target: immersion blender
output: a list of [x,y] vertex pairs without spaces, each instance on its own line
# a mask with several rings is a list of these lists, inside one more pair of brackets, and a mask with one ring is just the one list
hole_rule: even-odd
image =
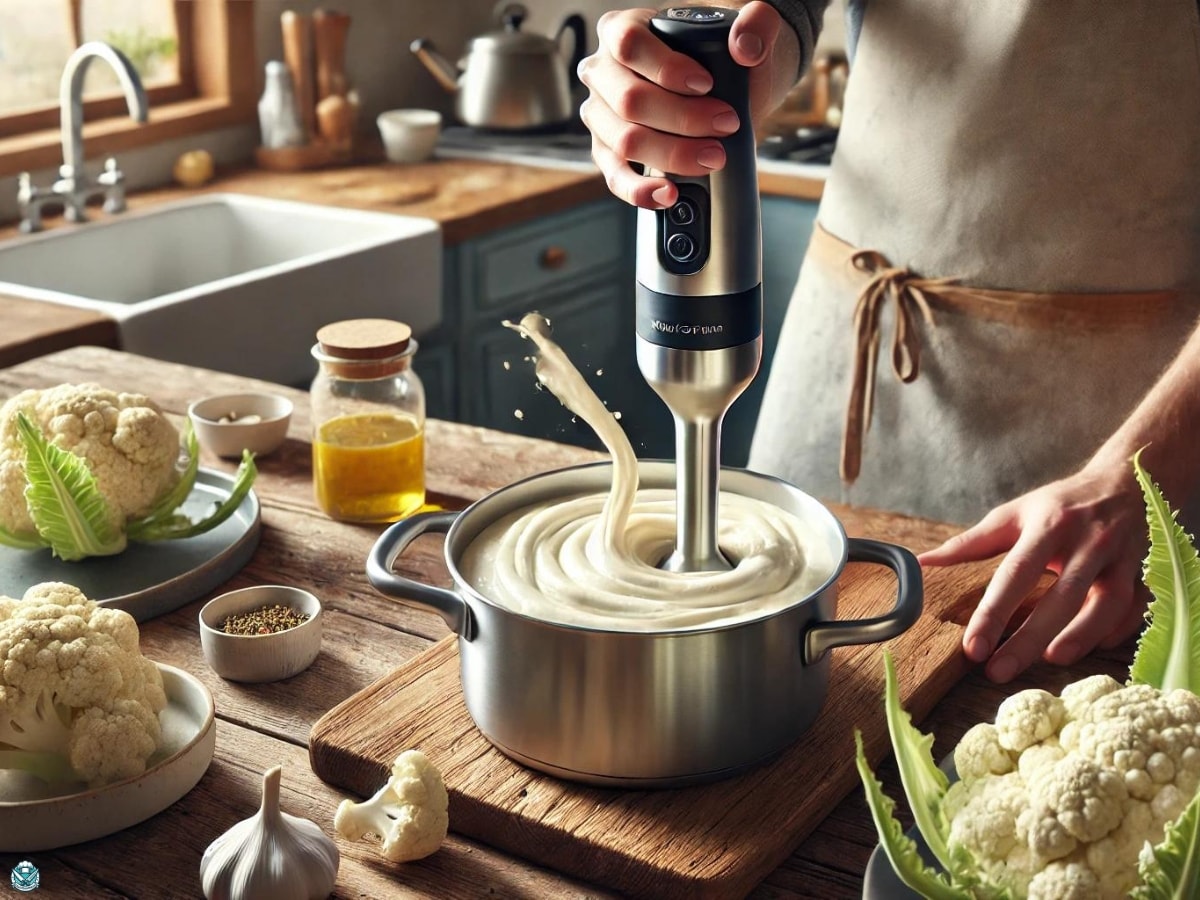
[[721,424],[727,409],[757,375],[762,353],[761,230],[755,144],[750,115],[747,70],[733,61],[728,51],[729,32],[738,12],[714,7],[676,7],[659,12],[650,22],[651,29],[671,48],[697,59],[714,77],[711,95],[732,105],[741,121],[740,130],[722,140],[727,159],[724,168],[699,178],[659,172],[678,186],[678,201],[667,210],[638,210],[636,258],[636,356],[641,374],[672,412],[676,425],[676,547],[661,567],[678,572],[718,571],[732,568],[717,546]]

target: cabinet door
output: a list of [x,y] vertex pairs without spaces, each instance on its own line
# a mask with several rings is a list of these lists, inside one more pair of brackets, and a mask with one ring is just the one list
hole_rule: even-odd
[[769,196],[763,197],[761,205],[763,252],[764,344],[762,365],[756,378],[730,409],[724,422],[722,438],[722,461],[725,465],[744,466],[747,461],[754,428],[784,318],[814,226],[818,204],[814,201]]
[[[659,419],[666,417],[666,410],[644,383],[634,361],[634,335],[631,317],[623,313],[629,304],[629,285],[605,281],[573,292],[570,298],[547,298],[553,338],[624,426],[640,456],[648,436],[665,425],[658,420],[645,424],[651,401],[662,409]],[[603,450],[589,426],[575,418],[550,392],[539,388],[530,359],[536,348],[512,331],[498,326],[479,330],[467,349],[471,381],[461,385],[460,400],[470,422],[506,431]],[[517,318],[525,309],[513,312],[510,318]]]
[[463,294],[462,312],[466,321],[497,321],[497,314],[520,302],[542,302],[556,295],[564,295],[571,285],[593,282],[624,270],[631,260],[633,209],[614,199],[594,202],[568,212],[542,218],[474,240],[460,260],[459,284]]
[[427,417],[448,420],[456,419],[457,410],[454,393],[454,361],[455,357],[453,345],[444,343],[428,346],[420,342],[414,363],[414,368],[421,380],[425,391]]

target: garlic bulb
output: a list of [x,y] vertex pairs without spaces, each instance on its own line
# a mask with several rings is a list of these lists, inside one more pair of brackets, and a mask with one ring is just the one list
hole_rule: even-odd
[[314,822],[281,812],[279,805],[281,768],[277,765],[264,775],[262,802],[257,814],[236,824],[209,845],[202,857],[200,871],[203,892],[207,900],[321,900],[333,892],[340,859],[336,845]]

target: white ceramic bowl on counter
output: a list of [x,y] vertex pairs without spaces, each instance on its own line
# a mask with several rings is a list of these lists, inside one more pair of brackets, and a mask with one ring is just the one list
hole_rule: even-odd
[[[225,593],[208,602],[199,612],[199,626],[203,653],[210,667],[219,675],[227,680],[252,683],[270,682],[290,677],[307,669],[319,654],[322,636],[322,607],[318,598],[306,590],[282,585],[262,585]],[[308,617],[300,624],[281,631],[255,635],[230,634],[223,630],[226,618],[280,604]]]
[[279,448],[286,438],[293,409],[292,401],[281,395],[251,392],[208,396],[189,405],[188,415],[201,445],[221,458],[239,458],[244,450],[249,450],[257,456],[265,455]]
[[441,130],[442,118],[440,112],[424,109],[395,109],[380,113],[377,118],[377,124],[384,146],[386,156],[389,161],[399,163],[415,163],[429,159],[432,155]]

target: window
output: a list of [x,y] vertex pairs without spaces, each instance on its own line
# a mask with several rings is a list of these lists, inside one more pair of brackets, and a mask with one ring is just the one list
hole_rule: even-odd
[[150,102],[150,123],[140,126],[129,120],[124,99],[108,66],[99,63],[88,66],[84,95],[85,144],[89,157],[253,119],[256,83],[252,0],[0,0],[0,175],[59,164],[59,84],[65,60],[79,43],[102,39],[123,51],[138,69]]

